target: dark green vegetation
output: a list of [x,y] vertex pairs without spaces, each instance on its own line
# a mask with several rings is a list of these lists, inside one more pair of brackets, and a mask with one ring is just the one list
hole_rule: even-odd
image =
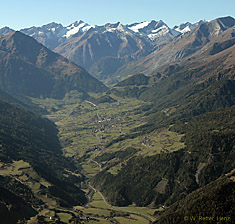
[[[80,189],[81,175],[73,175],[72,172],[77,172],[80,168],[71,161],[62,156],[60,144],[57,135],[57,130],[55,126],[51,121],[44,119],[27,109],[12,102],[15,98],[11,97],[12,103],[5,100],[7,94],[1,95],[0,106],[0,157],[2,169],[1,173],[9,166],[13,165],[13,160],[22,160],[29,163],[35,172],[42,178],[50,184],[46,187],[42,183],[41,188],[36,197],[40,198],[46,195],[56,201],[59,205],[69,207],[75,204],[83,204],[86,200],[84,193]],[[38,213],[31,206],[35,207],[35,203],[27,199],[35,197],[29,187],[19,182],[16,174],[15,178],[1,177],[1,193],[3,194],[1,198],[1,212],[4,216],[3,217],[11,223],[15,223],[16,219],[28,218]],[[15,175],[12,173],[7,173],[5,171],[3,175]],[[38,181],[40,186],[40,179],[34,181]]]
[[118,96],[123,97],[130,97],[139,98],[142,93],[147,90],[151,80],[150,77],[148,77],[143,74],[136,74],[116,84],[113,88],[108,91],[108,93],[112,93]]
[[234,171],[231,172],[231,173],[224,175],[206,186],[199,189],[193,192],[186,197],[182,200],[175,203],[161,215],[161,213],[155,214],[159,217],[155,223],[167,224],[176,223],[182,223],[185,221],[196,223],[202,223],[203,219],[210,223],[234,223],[234,216],[235,212],[234,207],[235,194]]
[[88,91],[95,92],[101,92],[107,88],[100,82],[87,73],[84,69],[69,61],[65,58],[51,51],[33,39],[19,32],[14,32],[12,34],[0,37],[0,53],[1,57],[0,62],[0,85],[1,89],[8,91],[14,94],[21,94],[36,97],[44,97],[49,96],[62,99],[67,91],[74,90],[84,93]]
[[128,161],[127,163],[116,176],[112,175],[106,171],[102,171],[93,178],[92,183],[96,188],[101,189],[109,201],[116,205],[128,205],[134,203],[138,206],[145,206],[151,204],[157,206],[162,204],[169,205],[178,200],[184,198],[187,194],[200,187],[204,186],[217,178],[222,174],[226,173],[233,169],[235,165],[235,154],[234,149],[235,141],[234,128],[235,120],[234,107],[201,115],[194,118],[186,124],[184,122],[175,124],[172,129],[185,134],[184,140],[186,144],[187,148],[173,153],[154,156],[143,158],[134,158]]
[[149,81],[150,78],[146,76],[143,74],[138,74],[134,75],[122,81],[115,85],[117,87],[129,86],[133,85],[138,86],[144,85],[148,85]]
[[96,104],[105,103],[110,103],[117,102],[117,100],[116,100],[109,95],[105,94],[107,95],[104,95],[98,98],[90,97],[89,100]]
[[112,153],[104,153],[100,156],[97,156],[95,159],[96,161],[100,163],[104,161],[108,161],[113,159],[116,158],[121,159],[119,160],[124,160],[131,156],[135,153],[136,153],[137,150],[134,148],[128,147],[130,148],[128,148],[124,151],[119,151]]
[[24,218],[28,219],[32,216],[36,216],[37,212],[32,206],[37,207],[39,207],[42,203],[39,199],[35,198],[31,190],[26,186],[22,184],[14,179],[10,177],[6,177],[0,176],[0,212],[1,222],[4,223],[16,223],[19,219],[23,220]]

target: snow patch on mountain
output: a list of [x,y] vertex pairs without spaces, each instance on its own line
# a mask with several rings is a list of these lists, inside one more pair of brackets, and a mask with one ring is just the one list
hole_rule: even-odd
[[62,36],[68,38],[69,38],[74,35],[78,33],[79,32],[83,33],[88,31],[90,29],[96,27],[92,25],[90,25],[80,20],[79,20],[74,23],[66,27],[67,32]]
[[[77,37],[87,32],[87,31],[91,31],[95,33],[104,34],[108,32],[111,32],[119,38],[125,39],[129,36],[143,39],[144,41],[148,41],[162,44],[166,43],[170,41],[175,37],[190,31],[194,29],[199,25],[206,22],[202,20],[196,23],[186,23],[176,26],[171,29],[161,20],[157,21],[153,20],[130,24],[124,25],[119,22],[113,24],[109,23],[100,26],[96,25],[90,25],[85,22],[81,20],[79,20],[67,26],[53,22],[39,27],[33,27],[27,28],[20,30],[22,32],[34,38],[47,47],[52,50],[58,46],[72,37]],[[7,28],[0,29],[0,35],[10,32]]]
[[129,30],[130,29],[135,32],[138,33],[136,32],[140,32],[140,30],[148,26],[152,21],[144,21],[146,22],[142,22],[138,24],[134,24],[133,26],[131,25],[129,26]]
[[181,24],[178,26],[174,26],[172,29],[175,34],[176,36],[178,32],[178,35],[188,32],[189,32],[193,30],[200,25],[207,22],[205,21],[207,20],[200,20],[199,22],[193,23],[188,22]]
[[175,36],[171,33],[171,29],[161,20],[160,21],[150,20],[152,21],[147,21],[139,23],[128,25],[128,28],[134,32],[146,37],[154,41],[158,40],[158,39],[163,37],[166,36],[166,38],[172,38]]

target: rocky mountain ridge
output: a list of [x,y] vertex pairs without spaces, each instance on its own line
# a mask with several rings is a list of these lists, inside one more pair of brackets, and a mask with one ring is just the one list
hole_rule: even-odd
[[[80,20],[79,20],[68,26],[66,26],[54,22],[40,27],[32,27],[19,30],[23,33],[34,38],[40,43],[52,50],[62,55],[72,61],[88,70],[94,77],[104,81],[112,74],[116,72],[120,67],[133,61],[135,61],[148,55],[155,50],[159,49],[170,42],[176,37],[187,31],[195,29],[202,21],[193,24],[189,23],[185,25],[176,26],[171,29],[168,25],[161,20],[157,21],[154,20],[124,25],[119,22],[114,24],[108,23],[102,26],[94,25],[90,25]],[[6,27],[0,30],[0,36],[14,32],[9,28]],[[182,28],[187,25],[187,28]]]
[[213,20],[207,23],[203,23],[196,28],[190,32],[187,32],[176,38],[161,48],[156,50],[150,54],[138,60],[123,66],[112,75],[114,78],[122,76],[125,77],[129,75],[133,75],[138,73],[142,73],[152,75],[164,70],[165,66],[169,67],[169,63],[173,64],[177,64],[183,61],[189,61],[194,60],[201,56],[201,54],[210,54],[208,49],[211,49],[211,44],[215,44],[214,47],[215,49],[217,45],[217,53],[227,47],[221,45],[218,49],[219,42],[224,42],[224,45],[228,46],[232,46],[233,41],[234,37],[234,33],[235,19],[231,17],[225,17]]
[[[120,27],[123,27],[123,31],[133,31],[134,34],[145,36],[154,41],[156,39],[160,36],[170,35],[172,37],[177,36],[183,33],[190,31],[194,29],[199,25],[207,22],[204,20],[200,20],[199,22],[193,23],[187,22],[171,28],[165,23],[161,20],[157,21],[153,20],[140,22],[124,25],[119,22],[112,24],[108,23],[104,25],[90,25],[82,20],[78,20],[73,23],[67,26],[63,26],[62,24],[53,22],[39,27],[35,27],[35,26],[18,30],[23,33],[34,38],[39,42],[43,44],[50,49],[53,49],[61,43],[65,41],[75,35],[77,36],[90,30],[91,28],[95,32],[110,32],[116,29],[120,30]],[[5,35],[15,31],[9,27],[5,27],[0,30],[0,35]],[[49,42],[55,42],[53,44]]]

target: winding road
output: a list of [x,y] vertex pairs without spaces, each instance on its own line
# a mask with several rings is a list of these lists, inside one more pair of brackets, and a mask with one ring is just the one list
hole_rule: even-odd
[[151,223],[156,220],[154,220],[154,219],[148,216],[142,214],[138,212],[131,211],[127,209],[118,207],[119,206],[113,206],[107,202],[105,198],[101,192],[96,189],[89,183],[89,188],[95,192],[99,193],[106,205],[107,205],[112,209],[115,211],[116,210],[127,212],[127,213],[137,215],[142,217],[149,221]]

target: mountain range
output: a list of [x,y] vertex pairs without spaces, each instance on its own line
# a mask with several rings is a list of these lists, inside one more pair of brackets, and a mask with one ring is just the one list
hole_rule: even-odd
[[[206,23],[201,24],[196,28],[190,32],[185,33],[181,35],[159,49],[155,50],[150,54],[134,62],[126,64],[120,68],[116,73],[112,74],[113,79],[121,76],[125,77],[129,75],[133,75],[141,72],[145,74],[152,74],[164,70],[164,65],[169,66],[169,63],[173,63],[172,68],[183,61],[188,61],[196,59],[204,55],[207,57],[206,52],[209,55],[208,50],[211,46],[212,42],[216,46],[216,41],[221,42],[233,42],[234,36],[233,32],[234,32],[235,19],[231,17],[225,18],[219,18]],[[227,35],[223,34],[227,30],[231,33]],[[222,45],[220,51],[222,51],[223,49]]]
[[[64,56],[88,70],[92,75],[101,80],[105,80],[122,66],[138,59],[140,59],[148,55],[154,51],[154,49],[158,49],[170,42],[176,37],[186,32],[188,32],[194,29],[198,26],[207,22],[203,20],[193,24],[188,22],[184,24],[170,28],[162,21],[156,21],[154,20],[126,25],[121,24],[120,22],[113,24],[108,23],[102,26],[90,25],[80,20],[79,20],[66,27],[60,24],[54,23],[55,22],[39,27],[33,27],[20,30],[23,33],[34,38],[48,48]],[[5,27],[0,30],[0,35],[8,34],[14,31],[7,27]]]
[[[111,32],[117,30],[131,32],[137,35],[143,36],[147,37],[153,41],[157,39],[162,36],[171,36],[169,37],[177,36],[183,33],[188,32],[194,29],[198,26],[206,22],[205,20],[201,20],[193,24],[188,22],[175,26],[171,29],[162,20],[158,21],[152,20],[143,22],[124,25],[119,22],[115,24],[108,23],[102,26],[94,25],[90,25],[85,22],[81,20],[78,20],[68,26],[64,27],[63,25],[54,22],[38,27],[33,26],[33,27],[21,29],[20,31],[36,39],[36,40],[52,50],[56,48],[60,44],[74,36],[78,37],[80,35],[90,30],[101,33],[106,32]],[[8,27],[0,28],[0,35],[5,35],[14,32],[14,30]]]

